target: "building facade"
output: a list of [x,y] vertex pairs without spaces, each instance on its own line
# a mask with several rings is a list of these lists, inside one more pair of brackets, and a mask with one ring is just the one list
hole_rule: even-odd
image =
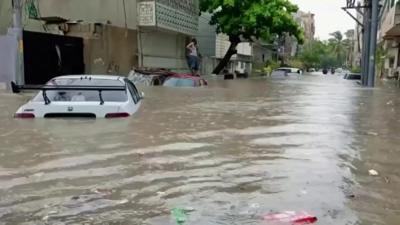
[[[175,71],[188,71],[186,60],[186,45],[189,39],[197,33],[199,8],[197,0],[154,0],[150,1],[130,0],[92,0],[88,1],[76,0],[41,0],[39,5],[37,0],[26,1],[23,9],[24,27],[25,32],[42,33],[45,39],[47,35],[56,35],[68,37],[74,37],[82,39],[84,72],[92,74],[127,74],[133,68],[141,67],[166,68]],[[11,23],[11,1],[0,1],[0,34],[5,34]],[[62,59],[64,55],[64,48],[57,45],[53,49]]]
[[295,17],[299,18],[297,20],[303,29],[304,30],[305,42],[308,42],[314,40],[315,34],[315,14],[309,12],[305,13],[307,12],[298,11],[297,16]]
[[383,5],[383,11],[382,18],[379,24],[378,37],[378,42],[383,52],[382,58],[377,60],[383,60],[383,70],[377,75],[380,77],[394,78],[399,79],[400,67],[400,5],[397,1],[386,0]]
[[[363,45],[363,27],[357,23],[356,22],[356,26],[354,30],[354,40],[353,44],[354,44],[353,48],[352,67],[357,68],[357,67],[360,68],[361,66],[362,55]],[[360,13],[362,12],[357,12],[356,17],[359,22],[363,23],[363,15]]]
[[[228,50],[230,46],[230,42],[228,36],[224,34],[216,34],[216,27],[209,24],[211,18],[211,14],[206,13],[202,13],[199,19],[199,25],[198,32],[196,36],[199,44],[199,51],[202,56],[201,70],[201,74],[208,75],[212,74],[213,70],[225,55]],[[233,74],[234,72],[251,74],[252,70],[253,60],[253,45],[248,42],[242,42],[237,47],[237,55],[232,56],[231,60],[226,69]]]
[[[237,55],[232,56],[231,60],[226,69],[230,72],[233,73],[252,74],[252,67],[253,53],[252,44],[248,42],[241,42],[237,47]],[[227,35],[223,34],[218,34],[216,41],[216,58],[218,62],[224,57],[229,48],[231,44]]]
[[[295,57],[301,49],[301,47],[298,42],[298,41],[295,37],[288,35],[284,35],[280,41],[279,46],[278,53],[281,60],[282,64],[288,64],[291,58]],[[315,15],[309,12],[298,11],[292,15],[304,32],[304,42],[306,43],[314,40],[315,34]]]

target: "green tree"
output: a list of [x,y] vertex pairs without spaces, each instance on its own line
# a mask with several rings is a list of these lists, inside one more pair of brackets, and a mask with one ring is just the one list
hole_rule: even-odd
[[344,42],[342,33],[340,31],[336,31],[332,33],[330,34],[333,37],[328,40],[329,46],[334,54],[335,54],[338,65],[336,66],[340,66],[344,64],[343,61],[344,63],[345,54],[346,50]]
[[355,43],[355,30],[353,29],[351,29],[347,31],[346,30],[345,35],[346,39],[343,42],[343,46],[344,44],[346,58],[345,60],[346,66],[351,67],[351,66],[353,62],[354,47]]
[[298,58],[303,64],[305,68],[305,69],[314,68],[318,68],[322,67],[321,62],[322,57],[327,54],[328,54],[327,47],[324,43],[318,40],[308,42],[305,46],[304,45],[302,51],[299,53]]
[[302,30],[291,14],[298,12],[298,7],[287,0],[200,0],[200,8],[202,12],[208,12],[212,14],[210,25],[216,25],[216,32],[228,35],[231,44],[223,59],[215,69],[213,73],[219,74],[222,70],[229,62],[232,56],[237,53],[236,47],[243,40],[251,42],[254,39],[260,39],[268,41],[273,41],[279,36],[286,34],[292,35],[297,38],[300,42],[303,42],[303,34]]

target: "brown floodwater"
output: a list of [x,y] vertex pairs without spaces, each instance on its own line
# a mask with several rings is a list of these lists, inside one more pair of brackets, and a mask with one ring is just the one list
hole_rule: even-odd
[[[292,211],[305,211],[318,217],[320,225],[384,225],[400,225],[400,138],[400,90],[396,87],[361,88],[351,81],[346,81],[336,76],[304,76],[281,79],[258,79],[227,81],[211,80],[209,88],[189,89],[178,89],[157,87],[145,88],[146,98],[139,113],[128,119],[104,120],[21,120],[13,119],[13,114],[29,97],[0,92],[0,224],[58,224],[125,224],[174,225],[170,210],[177,207],[191,209],[186,225],[236,225],[248,224],[261,225],[269,223],[262,220],[263,215],[273,212]],[[377,170],[380,176],[369,176],[369,169]]]

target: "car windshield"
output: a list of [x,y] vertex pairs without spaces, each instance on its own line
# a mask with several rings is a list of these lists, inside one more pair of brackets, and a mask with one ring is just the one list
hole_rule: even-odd
[[195,83],[193,79],[175,78],[169,78],[164,84],[164,86],[173,87],[194,87],[195,85]]
[[[49,100],[53,102],[100,102],[100,96],[98,91],[80,91],[69,90],[67,91],[46,91],[46,94]],[[118,87],[120,86],[124,86],[123,82],[118,80],[100,79],[91,79],[69,78],[61,78],[57,79],[54,79],[48,82],[47,85],[52,86],[114,86]],[[102,94],[103,100],[106,102],[124,102],[128,99],[126,91],[103,91]],[[42,102],[44,101],[43,97],[40,92],[33,100]]]

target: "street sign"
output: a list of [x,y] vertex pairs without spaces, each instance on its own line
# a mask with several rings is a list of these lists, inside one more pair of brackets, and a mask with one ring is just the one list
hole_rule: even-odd
[[156,2],[154,1],[148,1],[144,2],[140,2],[138,5],[139,21],[139,26],[156,26]]

